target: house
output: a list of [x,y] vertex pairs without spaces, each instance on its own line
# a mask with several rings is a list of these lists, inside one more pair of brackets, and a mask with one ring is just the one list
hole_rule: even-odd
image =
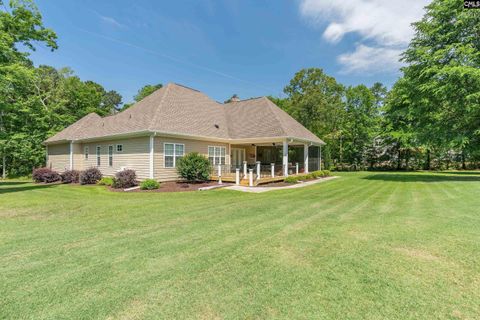
[[171,83],[153,93],[124,111],[103,118],[94,113],[89,114],[45,141],[47,149],[47,166],[60,172],[70,169],[81,170],[97,166],[104,175],[114,175],[117,171],[127,168],[135,170],[139,179],[153,178],[160,181],[177,180],[176,164],[179,158],[190,152],[197,152],[208,157],[213,167],[214,173],[218,175],[217,168],[221,167],[221,174],[225,176],[234,173],[238,167],[245,177],[248,169],[253,169],[258,178],[263,175],[285,176],[294,173],[320,169],[321,146],[325,143],[265,97],[244,100],[234,99],[228,103],[218,103],[199,91],[180,85]]

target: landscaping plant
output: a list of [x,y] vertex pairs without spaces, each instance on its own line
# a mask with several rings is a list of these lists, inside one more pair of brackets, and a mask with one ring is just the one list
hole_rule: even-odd
[[112,186],[114,182],[114,178],[112,177],[102,177],[98,182],[97,184],[100,185],[108,186]]
[[68,170],[60,174],[62,182],[65,183],[77,183],[79,182],[80,172],[76,170]]
[[195,182],[201,181],[205,181],[209,180],[210,172],[210,163],[208,159],[202,155],[196,152],[192,152],[179,159],[177,163],[177,171],[179,176],[188,181]]
[[152,190],[157,189],[160,187],[160,183],[157,181],[153,179],[146,179],[140,183],[140,188],[143,190]]
[[81,185],[91,184],[95,184],[102,178],[102,174],[99,170],[99,169],[93,167],[86,170],[85,170],[80,173],[80,178],[79,180]]
[[137,185],[136,174],[135,170],[130,169],[126,169],[118,172],[115,174],[115,178],[113,183],[113,187],[116,188],[128,188],[133,187]]
[[49,183],[56,182],[61,180],[61,177],[59,173],[49,168],[43,167],[44,168],[39,168],[34,170],[32,176],[32,178],[35,182],[40,183]]

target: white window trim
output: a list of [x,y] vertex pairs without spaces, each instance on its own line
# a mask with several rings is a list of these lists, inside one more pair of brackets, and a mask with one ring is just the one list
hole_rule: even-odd
[[84,146],[84,159],[87,160],[89,159],[89,154],[90,156],[89,151],[89,146]]
[[[225,164],[227,164],[227,152],[226,154],[227,149],[226,146],[214,145],[209,145],[207,148],[207,157],[209,158],[210,156],[208,152],[209,150],[209,148],[214,148],[214,152],[213,161],[212,165],[218,165],[218,163],[216,163],[215,148],[224,148],[225,150],[224,156],[225,160]],[[221,156],[220,157],[221,159]]]
[[[114,145],[108,145],[107,149],[108,157],[108,165],[109,167],[113,167],[113,160],[114,150],[115,152],[114,147]],[[110,155],[110,146],[112,148],[112,152]],[[111,158],[111,164],[110,161],[110,156]]]
[[[114,151],[118,153],[119,153],[123,152],[123,144],[116,144],[115,149]],[[122,150],[120,151],[118,151],[118,146],[121,146]]]
[[[183,157],[185,154],[185,144],[181,143],[169,142],[164,142],[163,147],[163,167],[167,169],[177,168],[176,167],[176,157],[177,159],[176,150],[176,145],[182,145],[183,147],[183,153],[181,156]],[[166,167],[166,161],[165,163],[166,154],[165,149],[166,144],[172,144],[174,145],[173,154],[173,167]]]
[[[96,161],[95,163],[97,167],[100,167],[101,165],[101,145],[97,145],[95,148],[95,154],[96,156],[95,161]],[[100,160],[100,166],[99,163],[99,158]]]

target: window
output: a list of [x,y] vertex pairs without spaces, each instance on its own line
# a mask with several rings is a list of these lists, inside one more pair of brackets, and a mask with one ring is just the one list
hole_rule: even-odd
[[86,146],[84,148],[84,156],[85,160],[88,160],[89,154],[89,148],[90,147]]
[[108,161],[110,167],[113,166],[113,145],[109,145],[111,146],[108,146],[108,152],[109,156]]
[[116,147],[116,151],[119,152],[123,152],[123,145],[121,144],[117,144]]
[[167,168],[172,168],[176,167],[176,163],[179,158],[183,157],[184,153],[184,145],[182,144],[166,143],[164,145],[164,167]]
[[101,164],[101,148],[102,147],[98,146],[97,145],[96,150],[97,166],[100,166]]
[[225,161],[226,147],[214,146],[209,146],[208,149],[208,154],[209,160],[213,165],[217,165],[219,164],[224,165]]

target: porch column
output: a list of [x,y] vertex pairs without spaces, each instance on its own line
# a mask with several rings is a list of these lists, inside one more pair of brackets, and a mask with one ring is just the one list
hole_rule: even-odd
[[275,176],[275,163],[271,163],[271,177],[274,178]]
[[149,138],[149,178],[152,179],[154,178],[154,139],[154,135],[151,135]]
[[287,140],[284,140],[283,143],[283,168],[284,176],[288,176],[288,144]]
[[309,150],[309,146],[308,144],[304,144],[304,172],[307,173],[309,172],[308,164],[309,160],[308,158]]
[[73,142],[70,142],[70,146],[69,163],[69,170],[73,170]]
[[235,180],[235,184],[238,185],[240,184],[240,169],[238,168],[234,169],[236,170]]
[[256,166],[257,180],[261,179],[260,178],[261,163],[260,161],[256,161]]
[[248,177],[247,176],[247,161],[243,161],[243,170],[244,178]]

